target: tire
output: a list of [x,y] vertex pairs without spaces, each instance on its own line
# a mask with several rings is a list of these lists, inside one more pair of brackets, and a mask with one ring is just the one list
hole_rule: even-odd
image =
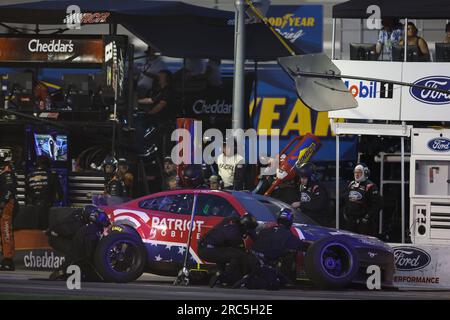
[[99,273],[105,281],[110,282],[124,283],[133,281],[140,277],[142,274],[146,265],[146,250],[139,236],[131,233],[123,232],[112,232],[101,240],[98,245],[94,257],[95,265]]
[[356,252],[342,237],[326,237],[315,242],[307,251],[305,258],[305,271],[308,276],[316,286],[323,289],[332,288],[344,288],[350,284],[358,272],[359,264]]

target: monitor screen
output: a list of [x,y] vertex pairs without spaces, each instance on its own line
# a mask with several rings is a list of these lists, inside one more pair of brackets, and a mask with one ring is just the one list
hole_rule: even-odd
[[[416,46],[412,46],[408,45],[407,48],[407,61],[410,62],[416,62],[420,61],[419,52],[419,48]],[[392,47],[392,60],[395,61],[404,61],[404,46],[396,45]]]
[[436,61],[439,62],[450,62],[450,43],[437,43],[435,44],[436,54]]
[[40,134],[34,133],[36,156],[47,156],[54,161],[67,161],[68,157],[68,152],[67,135],[59,134],[55,135],[47,134]]
[[376,44],[353,43],[352,43],[350,45],[350,59],[353,60],[377,60],[376,48]]

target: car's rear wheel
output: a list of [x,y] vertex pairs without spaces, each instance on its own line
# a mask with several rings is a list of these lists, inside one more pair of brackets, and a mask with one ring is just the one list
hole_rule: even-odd
[[352,282],[358,271],[358,260],[355,250],[343,239],[339,237],[329,237],[316,241],[308,250],[305,257],[305,271],[314,284],[321,288],[340,288],[348,286]]
[[146,255],[145,248],[140,238],[136,235],[130,233],[118,232],[113,232],[102,239],[96,249],[95,258],[95,264],[98,271],[105,281],[122,283],[134,281],[142,275],[146,264]]

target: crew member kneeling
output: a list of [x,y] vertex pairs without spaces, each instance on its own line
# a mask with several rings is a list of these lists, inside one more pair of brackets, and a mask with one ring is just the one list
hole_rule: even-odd
[[[248,213],[240,217],[228,217],[223,220],[206,234],[199,242],[198,251],[200,258],[209,262],[216,263],[218,268],[216,275],[211,278],[210,285],[212,287],[219,283],[226,284],[233,284],[240,279],[247,273],[246,266],[248,255],[245,249],[244,240],[247,236],[255,239],[255,231],[257,224],[255,217]],[[227,270],[225,266],[229,263]]]
[[258,235],[250,250],[251,254],[248,261],[251,272],[242,279],[239,286],[244,286],[255,289],[278,289],[279,287],[296,278],[296,260],[297,252],[306,250],[309,244],[299,238],[292,233],[291,229],[294,219],[294,213],[290,208],[285,208],[279,211],[276,225],[268,228],[262,229]]

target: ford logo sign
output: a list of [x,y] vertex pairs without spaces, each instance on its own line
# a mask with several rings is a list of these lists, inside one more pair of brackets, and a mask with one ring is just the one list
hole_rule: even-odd
[[[410,94],[417,100],[426,104],[441,105],[450,103],[450,94],[440,92],[416,87],[410,87]],[[450,78],[445,76],[431,76],[433,77],[428,77],[417,80],[414,84],[428,87],[450,91]]]
[[404,246],[406,247],[394,247],[394,257],[395,261],[396,269],[400,271],[412,271],[421,269],[429,265],[431,261],[431,258],[429,254],[423,250],[418,248]]
[[437,138],[430,140],[428,143],[428,148],[434,151],[441,152],[449,152],[450,150],[450,140],[446,138]]

